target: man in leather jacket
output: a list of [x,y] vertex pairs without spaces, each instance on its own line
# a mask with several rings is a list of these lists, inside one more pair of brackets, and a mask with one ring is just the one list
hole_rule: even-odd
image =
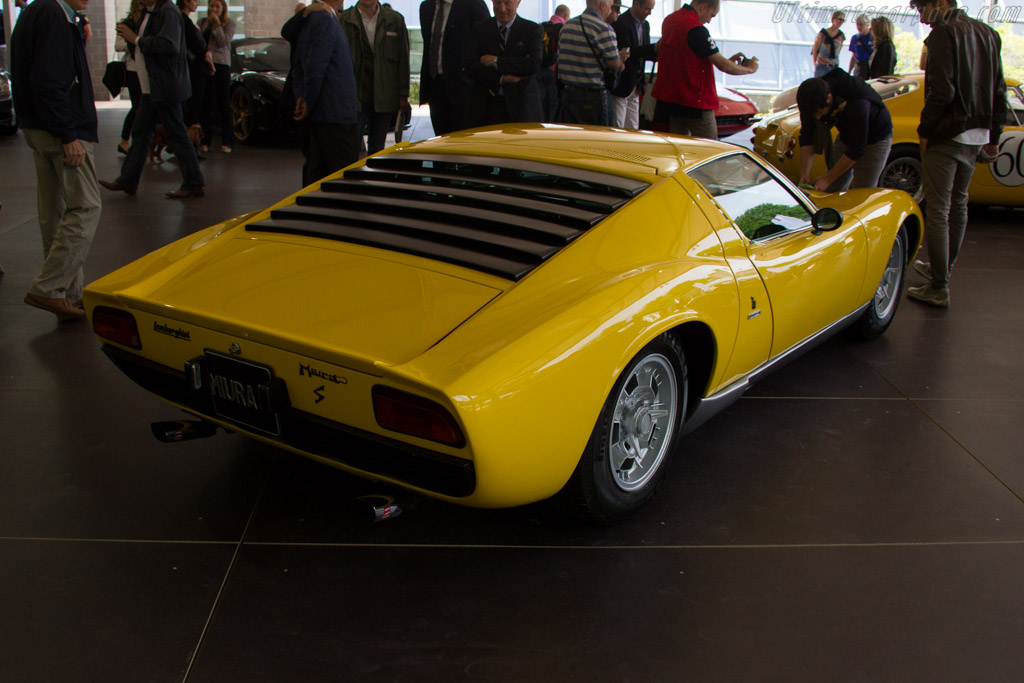
[[933,306],[949,306],[949,278],[966,231],[968,188],[977,161],[994,161],[1006,113],[1007,104],[1001,58],[1001,39],[992,28],[970,17],[956,6],[956,0],[911,0],[923,22],[933,27],[925,42],[928,57],[925,72],[925,101],[918,130],[923,171],[923,187],[927,206],[925,226],[929,263],[915,261],[914,269],[930,280],[930,284],[908,288],[908,297]]

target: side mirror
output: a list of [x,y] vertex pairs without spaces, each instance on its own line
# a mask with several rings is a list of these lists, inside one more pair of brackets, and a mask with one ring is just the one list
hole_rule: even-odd
[[814,234],[819,234],[826,231],[832,231],[838,229],[841,225],[843,221],[843,216],[839,211],[833,208],[827,207],[819,210],[812,215],[811,222],[813,228]]

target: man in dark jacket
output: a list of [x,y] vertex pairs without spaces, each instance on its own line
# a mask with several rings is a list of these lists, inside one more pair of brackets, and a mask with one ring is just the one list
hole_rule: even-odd
[[293,66],[293,85],[296,97],[295,119],[308,122],[304,147],[306,162],[303,169],[303,183],[308,185],[357,161],[359,157],[357,134],[357,92],[351,52],[338,15],[343,0],[323,0],[320,4],[324,10],[311,12],[303,22],[296,46],[296,60]]
[[367,130],[367,154],[373,154],[383,149],[391,120],[396,119],[400,110],[407,118],[412,115],[408,98],[410,85],[410,49],[407,29],[403,15],[376,0],[361,0],[339,15],[353,58],[359,105],[358,126],[359,138]]
[[463,68],[472,28],[477,22],[489,17],[489,13],[483,0],[425,0],[420,6],[420,22],[423,40],[423,52],[420,91],[420,102],[429,104],[431,121],[434,133],[440,135],[465,128],[467,116],[465,103],[469,98],[473,83],[464,75]]
[[[880,96],[871,86],[840,69],[832,69],[824,77],[807,79],[798,87],[797,98],[801,121],[800,144],[800,183],[813,183],[815,190],[833,192],[854,188],[876,187],[892,145],[893,129],[891,117]],[[810,176],[817,139],[828,145],[833,125],[837,128],[839,134],[835,141],[833,154],[825,154],[829,168],[826,174],[812,180]]]
[[929,284],[908,288],[908,297],[932,306],[945,307],[949,305],[949,279],[966,231],[968,189],[977,161],[995,161],[1007,107],[999,35],[989,26],[973,19],[957,8],[956,0],[911,0],[923,22],[933,28],[926,39],[925,100],[918,129],[923,170],[922,182],[927,208],[925,222],[926,241],[930,264],[915,260],[914,269],[930,280]]
[[139,65],[139,77],[143,95],[132,129],[132,143],[116,181],[99,181],[107,189],[132,195],[136,192],[157,122],[162,123],[167,138],[180,164],[183,180],[179,189],[165,193],[168,198],[179,199],[204,196],[204,181],[195,149],[187,135],[181,104],[188,100],[191,94],[184,21],[180,11],[171,0],[154,0],[146,6],[138,34],[124,24],[117,24],[117,31],[128,43],[136,45],[136,59]]
[[619,49],[629,48],[630,52],[615,88],[611,91],[614,116],[614,125],[630,129],[639,129],[640,90],[646,61],[657,61],[657,46],[650,43],[650,26],[647,18],[653,10],[656,4],[655,0],[633,0],[631,8],[619,16],[613,27],[615,31]]
[[493,0],[494,16],[478,22],[473,28],[467,52],[465,70],[475,84],[470,105],[469,127],[514,122],[542,122],[540,91],[534,75],[539,71],[543,50],[543,32],[538,24],[518,16],[517,9],[521,0]]
[[82,320],[86,315],[80,304],[84,280],[83,267],[100,218],[101,202],[94,161],[94,143],[98,142],[96,109],[83,37],[75,22],[76,13],[85,11],[88,0],[36,0],[22,12],[13,32],[10,49],[14,105],[27,142],[33,152],[37,173],[38,216],[44,250],[43,267],[30,286],[24,302],[53,313],[61,320]]

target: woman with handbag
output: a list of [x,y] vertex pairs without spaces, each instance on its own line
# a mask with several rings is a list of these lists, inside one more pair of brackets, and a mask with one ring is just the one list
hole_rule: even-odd
[[[115,40],[115,51],[124,53],[123,60],[125,64],[125,85],[128,89],[131,103],[131,107],[125,117],[122,128],[121,137],[117,149],[119,153],[127,155],[129,149],[131,133],[137,107],[142,95],[141,85],[138,76],[138,69],[135,57],[136,45],[127,43],[119,34]],[[138,31],[145,5],[142,0],[133,0],[128,15],[119,23],[127,26],[134,32]]]

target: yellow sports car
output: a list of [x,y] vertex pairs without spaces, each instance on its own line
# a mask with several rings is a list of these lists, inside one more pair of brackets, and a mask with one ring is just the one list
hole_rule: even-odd
[[906,193],[875,189],[808,196],[747,150],[724,143],[651,133],[539,124],[469,131],[391,148],[261,211],[217,225],[171,244],[94,282],[84,295],[88,316],[110,360],[140,385],[201,419],[178,430],[156,429],[164,440],[211,434],[219,425],[362,476],[400,485],[446,501],[481,507],[515,506],[556,496],[569,511],[604,524],[627,518],[651,498],[682,435],[737,398],[753,380],[847,324],[868,338],[883,333],[897,311],[906,265],[921,243],[922,214]]
[[[924,100],[923,73],[900,76],[890,76],[868,81],[880,95],[888,108],[893,122],[893,146],[887,163],[882,172],[880,183],[883,187],[906,190],[920,203],[923,199],[921,168],[917,131]],[[1006,78],[1008,105],[1007,119],[999,145],[999,155],[993,164],[978,163],[969,187],[970,201],[974,203],[1024,207],[1024,120],[1024,95],[1019,81]],[[779,95],[776,101],[787,107],[763,118],[754,128],[753,149],[793,180],[799,180],[799,135],[801,126],[793,89]],[[812,168],[812,178],[824,174],[826,170],[823,156],[818,154]]]

